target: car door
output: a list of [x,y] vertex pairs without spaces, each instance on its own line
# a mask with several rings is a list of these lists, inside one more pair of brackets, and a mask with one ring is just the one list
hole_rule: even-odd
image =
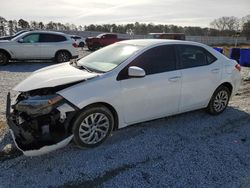
[[17,41],[17,43],[14,48],[15,57],[18,59],[40,59],[41,57],[41,49],[39,45],[39,37],[40,37],[39,33],[31,33],[33,34],[28,34],[24,36]]
[[[124,121],[129,124],[165,116],[171,114],[178,112],[178,108],[179,106],[181,82],[180,83],[181,74],[179,70],[176,70],[176,59],[175,50],[174,46],[170,45],[165,45],[163,46],[159,46],[148,50],[139,56],[134,60],[120,72],[117,78],[119,80],[121,89],[121,99],[123,102],[122,110],[123,108]],[[147,76],[140,78],[132,78],[128,76],[128,68],[131,66],[136,66],[141,68],[145,70]]]
[[63,42],[67,40],[64,36],[50,33],[41,33],[40,40],[41,54],[41,58],[44,59],[49,59],[54,58],[55,55],[58,50],[63,49],[64,49]]
[[201,47],[192,45],[178,45],[177,47],[181,69],[182,79],[181,97],[180,110],[183,111],[187,111],[196,109],[206,107],[213,93],[218,86],[221,79],[221,65],[219,61],[209,52],[205,49]]

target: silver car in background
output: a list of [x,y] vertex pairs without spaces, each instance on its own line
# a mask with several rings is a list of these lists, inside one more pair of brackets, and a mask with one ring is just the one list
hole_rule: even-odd
[[11,60],[54,60],[59,63],[68,61],[73,58],[77,58],[78,56],[77,48],[77,44],[73,41],[69,35],[62,33],[58,32],[44,31],[30,31],[22,34],[10,40],[0,40],[0,65],[5,65]]
[[76,35],[71,35],[70,37],[75,41],[78,46],[79,47],[83,48],[85,45],[85,41],[86,39],[80,36]]

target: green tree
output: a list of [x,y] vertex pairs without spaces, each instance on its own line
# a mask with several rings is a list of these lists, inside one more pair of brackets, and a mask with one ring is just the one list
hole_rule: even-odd
[[21,29],[29,29],[30,27],[29,23],[26,21],[22,19],[21,18],[18,22],[18,27],[19,25]]
[[248,21],[245,23],[244,23],[242,32],[245,37],[246,35],[247,39],[250,39],[250,20]]

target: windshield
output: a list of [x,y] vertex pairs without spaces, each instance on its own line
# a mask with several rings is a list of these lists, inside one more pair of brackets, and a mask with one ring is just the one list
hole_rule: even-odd
[[103,48],[79,60],[77,64],[80,66],[86,67],[88,69],[99,72],[107,72],[113,69],[123,62],[135,53],[140,49],[142,48],[142,46],[138,46],[127,44],[121,43],[117,43]]
[[104,34],[103,33],[98,35],[97,34],[96,38],[100,38],[106,34]]

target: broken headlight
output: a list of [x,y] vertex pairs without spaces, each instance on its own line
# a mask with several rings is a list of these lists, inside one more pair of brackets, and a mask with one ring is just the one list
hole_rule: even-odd
[[28,115],[32,115],[34,116],[46,114],[50,113],[53,108],[53,106],[59,103],[59,102],[64,98],[59,95],[48,95],[44,96],[30,96],[23,100],[18,102],[15,106],[14,104],[14,109],[18,111],[27,113]]

